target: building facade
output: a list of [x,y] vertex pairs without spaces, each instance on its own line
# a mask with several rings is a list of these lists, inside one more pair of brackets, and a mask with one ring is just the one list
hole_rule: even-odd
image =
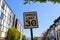
[[60,17],[59,17],[53,21],[55,22],[50,26],[49,31],[47,31],[47,36],[46,33],[44,38],[46,38],[43,40],[47,40],[49,37],[49,40],[60,40]]
[[1,33],[0,37],[5,37],[5,33],[7,32],[8,28],[12,26],[14,14],[7,4],[4,0],[0,0],[0,29]]
[[[3,37],[4,38],[6,34],[6,33],[8,31],[8,28],[9,28],[13,26],[16,27],[18,29],[18,31],[23,32],[21,31],[23,28],[22,25],[20,24],[20,22],[18,22],[18,20],[17,20],[17,23],[16,23],[16,18],[14,13],[8,5],[5,0],[0,0],[0,37]],[[16,24],[16,25],[15,25]]]
[[56,40],[60,40],[60,17],[58,17],[54,22],[56,26],[55,25],[55,30]]
[[50,40],[55,40],[55,24],[52,24],[50,27]]
[[20,33],[21,31],[21,39],[19,40],[22,40],[23,28],[19,20],[17,19],[16,19],[15,23],[15,27]]
[[23,29],[22,25],[18,19],[16,19],[15,23],[15,27],[19,32],[23,32],[24,31],[20,29]]

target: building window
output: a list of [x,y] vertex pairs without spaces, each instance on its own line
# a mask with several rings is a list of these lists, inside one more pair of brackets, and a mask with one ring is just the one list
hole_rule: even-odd
[[1,11],[1,5],[0,7],[0,13]]
[[10,26],[7,24],[6,28],[7,26],[7,30]]
[[5,37],[5,32],[2,32],[2,33],[1,37]]
[[0,12],[3,12],[4,11],[0,5]]
[[5,18],[6,23],[8,23],[8,17]]
[[8,15],[8,19],[10,19],[10,15]]
[[5,21],[6,17],[4,14],[3,20]]
[[14,19],[13,18],[14,15],[11,11],[10,13],[10,18]]
[[8,25],[12,24],[11,23],[10,19],[9,21],[8,19]]
[[0,15],[0,19],[3,19],[4,15],[1,11]]
[[12,26],[12,22],[9,22],[9,25]]
[[2,19],[0,24],[3,25],[3,21]]
[[3,10],[5,6],[5,5],[3,1],[2,6]]
[[3,26],[1,26],[1,30],[3,30]]
[[4,20],[4,27],[8,26],[7,25],[7,24]]
[[6,14],[6,10],[4,10],[4,14]]
[[7,32],[7,28],[5,26],[3,29],[3,32]]
[[7,12],[7,5],[5,5],[5,9]]
[[10,12],[9,7],[6,8],[7,13]]
[[60,36],[60,30],[59,28],[58,32],[59,38]]
[[5,15],[8,17],[8,13],[6,11]]
[[0,30],[2,31],[3,30],[3,26],[0,24]]

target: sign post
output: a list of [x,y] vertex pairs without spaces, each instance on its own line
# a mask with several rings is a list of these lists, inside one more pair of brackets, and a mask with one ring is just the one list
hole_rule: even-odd
[[33,40],[33,33],[32,28],[38,28],[38,21],[37,16],[37,12],[33,11],[35,12],[24,12],[23,16],[24,18],[24,28],[26,29],[30,29],[31,33],[31,40]]
[[32,28],[30,29],[31,33],[31,40],[33,40],[33,29]]

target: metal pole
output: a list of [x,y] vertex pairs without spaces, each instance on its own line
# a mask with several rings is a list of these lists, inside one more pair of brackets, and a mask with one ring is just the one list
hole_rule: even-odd
[[31,33],[31,40],[33,40],[33,32],[32,28],[30,29]]

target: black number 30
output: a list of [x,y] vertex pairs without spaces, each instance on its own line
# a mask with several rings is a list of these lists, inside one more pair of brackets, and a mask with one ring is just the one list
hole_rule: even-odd
[[26,26],[36,26],[36,20],[31,20],[33,21],[27,20],[25,21],[27,22]]

